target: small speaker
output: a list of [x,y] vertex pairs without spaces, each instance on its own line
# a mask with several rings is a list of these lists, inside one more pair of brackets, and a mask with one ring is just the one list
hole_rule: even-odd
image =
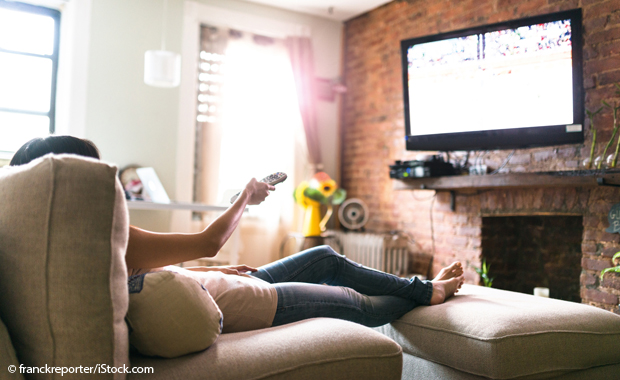
[[352,230],[362,229],[368,221],[369,217],[367,206],[359,199],[355,198],[352,198],[345,201],[339,208],[339,219],[341,224],[346,228]]

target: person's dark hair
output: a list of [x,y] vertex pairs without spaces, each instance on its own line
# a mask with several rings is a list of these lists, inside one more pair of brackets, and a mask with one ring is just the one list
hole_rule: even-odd
[[88,140],[78,138],[71,136],[50,136],[43,138],[36,138],[29,141],[22,146],[14,155],[9,165],[14,166],[26,164],[35,159],[50,153],[59,154],[65,153],[69,154],[73,154],[100,159],[100,154],[95,144]]

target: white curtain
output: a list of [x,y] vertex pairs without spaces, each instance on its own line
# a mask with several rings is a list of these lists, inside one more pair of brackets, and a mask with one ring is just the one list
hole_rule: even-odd
[[234,192],[241,190],[253,176],[258,180],[274,172],[286,172],[288,180],[276,186],[276,190],[260,206],[251,206],[241,225],[241,241],[240,262],[250,265],[262,265],[279,258],[279,244],[286,235],[297,228],[295,221],[299,219],[300,210],[294,203],[292,195],[295,187],[305,176],[304,170],[307,166],[307,155],[303,128],[298,106],[294,79],[289,56],[283,41],[236,32],[231,34],[225,49],[225,61],[222,67],[222,84],[220,120],[217,124],[218,129],[209,143],[219,157],[204,165],[206,186],[210,187],[208,194],[217,199],[209,199],[209,203],[226,203]]

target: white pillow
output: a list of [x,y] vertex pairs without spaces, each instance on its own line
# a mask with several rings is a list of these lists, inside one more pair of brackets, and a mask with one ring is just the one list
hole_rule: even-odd
[[222,330],[223,314],[205,287],[191,278],[178,273],[167,271],[162,271],[133,276],[129,279],[129,308],[126,319],[130,329],[130,342],[142,355],[170,358],[176,357],[206,349],[215,342]]

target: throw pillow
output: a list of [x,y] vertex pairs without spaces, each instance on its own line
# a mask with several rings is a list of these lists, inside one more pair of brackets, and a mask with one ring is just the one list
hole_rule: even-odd
[[223,315],[206,288],[193,279],[178,273],[167,271],[162,271],[133,276],[129,280],[129,308],[126,319],[130,330],[130,343],[139,352],[144,355],[171,358],[203,350],[215,342],[222,330]]

